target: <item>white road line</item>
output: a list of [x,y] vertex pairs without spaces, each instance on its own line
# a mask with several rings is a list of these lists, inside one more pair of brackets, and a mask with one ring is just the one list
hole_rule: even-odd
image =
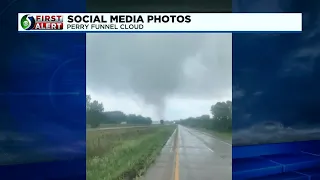
[[214,150],[213,150],[206,145],[205,146],[206,148],[212,152],[214,152]]

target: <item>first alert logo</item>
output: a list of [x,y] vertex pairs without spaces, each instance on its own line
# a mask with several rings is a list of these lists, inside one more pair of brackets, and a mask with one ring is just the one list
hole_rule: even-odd
[[21,18],[20,23],[21,27],[25,30],[63,30],[63,16],[61,15],[32,15],[26,14],[28,15],[25,15]]
[[[68,23],[66,28],[72,30],[89,30],[87,29],[94,30],[110,30],[115,29],[113,30],[120,29],[143,29],[144,26],[140,23],[145,23],[144,22],[141,15],[138,19],[136,16],[127,16],[123,15],[107,16],[111,18],[107,20],[107,17],[102,15],[82,15],[84,16],[78,15],[74,16],[70,15],[69,17],[68,15]],[[131,23],[132,24],[127,24],[127,23]]]

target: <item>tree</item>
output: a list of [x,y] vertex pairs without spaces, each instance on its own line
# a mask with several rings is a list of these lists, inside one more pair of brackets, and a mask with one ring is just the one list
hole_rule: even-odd
[[98,102],[99,101],[95,100],[90,104],[90,110],[93,111],[100,112],[101,114],[104,110],[103,104]]
[[87,112],[86,116],[87,120],[87,124],[88,124],[93,128],[95,128],[99,126],[103,121],[106,117],[101,113],[97,111],[90,111],[92,110],[88,111]]
[[140,115],[131,114],[127,116],[127,123],[130,124],[145,124],[150,125],[152,123],[152,119],[149,117],[144,117]]
[[107,116],[108,122],[106,122],[107,124],[110,123],[119,124],[123,122],[127,122],[127,117],[123,112],[119,111],[107,111],[109,112],[105,112],[103,113]]
[[164,120],[160,120],[160,124],[164,125],[162,124],[164,124]]
[[232,113],[232,107],[231,109],[232,104],[231,101],[226,101],[228,102],[217,102],[215,105],[211,106],[211,112],[213,116],[220,117],[231,117]]
[[210,108],[213,116],[213,125],[214,129],[221,131],[231,131],[232,129],[232,103],[231,101],[228,101],[224,102],[218,102]]
[[125,122],[128,124],[135,124],[148,125],[152,124],[152,119],[149,117],[144,117],[140,115],[137,115],[133,114],[127,115],[124,113],[120,111],[107,111],[107,113],[104,109],[103,103],[101,103],[96,100],[92,100],[91,96],[87,94],[86,99],[86,106],[87,120],[87,124],[94,128],[99,126],[101,124],[119,124],[123,122]]
[[226,132],[230,132],[232,129],[232,103],[231,101],[227,101],[225,102],[218,102],[214,105],[211,106],[210,110],[213,116],[211,119],[209,115],[204,115],[197,117],[188,117],[190,118],[180,120],[179,123],[180,124],[191,127],[198,128],[202,128],[206,129],[211,130]]
[[104,108],[102,103],[100,103],[96,100],[95,99],[92,103],[91,100],[92,100],[90,95],[87,95],[86,98],[86,118],[87,124],[88,124],[93,128],[94,128],[98,127],[105,118],[106,118],[104,114],[103,115]]

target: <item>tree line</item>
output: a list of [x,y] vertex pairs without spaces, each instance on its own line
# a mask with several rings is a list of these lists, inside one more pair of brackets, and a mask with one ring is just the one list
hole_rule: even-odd
[[152,119],[149,117],[144,117],[140,115],[131,114],[127,115],[121,111],[105,111],[104,107],[102,103],[92,99],[90,95],[87,95],[86,98],[86,122],[90,127],[95,128],[99,126],[101,124],[119,124],[123,123],[130,124],[136,124],[147,125],[152,124]]
[[197,117],[190,117],[186,119],[182,119],[177,121],[176,122],[183,125],[192,127],[197,128],[205,128],[205,129],[217,131],[222,132],[231,132],[232,130],[232,101],[227,101],[225,102],[217,102],[216,104],[212,105],[210,110],[213,117],[212,118],[208,115],[204,115]]
[[[86,95],[86,115],[87,125],[94,128],[98,127],[101,124],[119,124],[123,123],[130,124],[135,124],[148,125],[152,124],[152,119],[149,117],[144,117],[140,115],[130,114],[126,114],[121,111],[105,111],[104,107],[102,103],[96,100],[92,100],[90,95]],[[211,117],[208,115],[204,115],[197,117],[191,117],[174,121],[179,124],[195,128],[204,128],[210,130],[218,131],[223,132],[232,132],[232,101],[227,101],[225,102],[217,102],[216,104],[212,105],[210,110],[213,117]],[[160,123],[163,124],[167,121],[161,120]]]

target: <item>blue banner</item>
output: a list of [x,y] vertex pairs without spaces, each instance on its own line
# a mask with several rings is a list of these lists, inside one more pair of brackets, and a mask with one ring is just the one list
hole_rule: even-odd
[[85,142],[86,137],[85,110],[85,52],[86,34],[18,34],[17,18],[18,12],[86,12],[86,2],[76,0],[65,1],[61,0],[53,1],[4,1],[0,2],[1,37],[0,86],[0,167],[1,179],[7,180],[24,179],[56,179],[74,177],[78,179],[85,179],[86,167],[85,155],[86,151]]

